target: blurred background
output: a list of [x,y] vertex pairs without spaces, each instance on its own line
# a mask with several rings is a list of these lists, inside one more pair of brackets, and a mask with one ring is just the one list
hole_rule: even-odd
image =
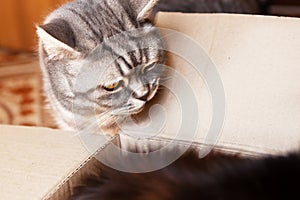
[[[35,33],[35,24],[41,23],[46,15],[53,9],[66,2],[68,0],[28,0],[24,1],[16,0],[6,0],[1,2],[0,11],[0,48],[4,49],[4,48],[16,51],[32,51],[36,50],[36,45],[37,39]],[[266,14],[286,16],[300,16],[300,0],[254,0],[260,2],[267,2],[261,9],[262,14]],[[254,14],[260,14],[257,10],[253,5],[248,4],[249,9],[252,9]],[[239,2],[243,1],[245,5],[252,0],[231,0],[234,2]],[[167,2],[174,2],[174,0],[161,0]],[[199,0],[199,4],[203,4],[204,0]],[[208,1],[220,1],[218,0],[205,0]],[[161,6],[162,10],[164,9],[164,6]]]
[[8,48],[14,50],[27,51],[31,51],[35,50],[36,46],[35,25],[41,23],[43,19],[52,9],[67,1],[65,0],[28,0],[24,1],[16,0],[6,0],[1,2],[0,11],[0,46],[3,48]]
[[42,83],[37,56],[37,38],[35,32],[35,25],[41,23],[51,10],[67,1],[65,0],[5,0],[1,2],[0,11],[0,124],[18,125],[27,126],[44,126],[54,128],[56,127],[49,112],[45,107],[45,100],[42,91]]
[[[55,128],[55,125],[45,106],[45,102],[42,91],[42,83],[37,54],[37,39],[35,31],[35,26],[42,23],[44,19],[51,11],[67,1],[68,0],[5,0],[1,2],[0,11],[0,124],[9,124],[31,126],[45,126]],[[160,0],[160,4],[155,9],[155,11],[161,10],[165,11],[169,11],[169,4],[173,5],[172,11],[197,12],[216,12],[239,13],[257,14],[283,16],[300,17],[300,0]],[[189,7],[192,2],[197,2],[197,4]]]

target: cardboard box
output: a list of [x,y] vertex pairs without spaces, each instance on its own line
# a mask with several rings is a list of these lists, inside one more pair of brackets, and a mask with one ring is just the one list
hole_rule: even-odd
[[[177,71],[177,77],[163,85],[171,88],[170,92],[164,90],[148,105],[154,109],[151,122],[156,125],[160,122],[160,117],[166,115],[163,121],[162,128],[143,124],[149,120],[143,114],[134,117],[136,121],[125,124],[120,136],[113,138],[106,138],[105,136],[84,134],[79,137],[74,133],[41,128],[33,128],[0,126],[0,193],[2,199],[67,199],[72,192],[72,187],[78,184],[83,176],[93,167],[94,155],[102,161],[118,163],[120,158],[118,154],[120,147],[124,149],[139,149],[146,152],[152,149],[168,146],[172,148],[174,144],[184,147],[192,145],[202,149],[209,150],[213,145],[217,149],[227,152],[237,152],[247,155],[256,156],[268,154],[281,154],[299,149],[300,133],[300,105],[299,101],[300,93],[299,69],[300,57],[300,20],[291,18],[268,17],[240,15],[159,13],[155,21],[159,27],[173,30],[172,34],[165,29],[161,31],[165,39],[167,49],[178,50],[182,55],[169,54],[167,64]],[[191,87],[195,98],[181,98],[172,94],[172,90],[179,92],[186,89],[184,85]],[[200,80],[196,64],[200,57],[200,64]],[[214,85],[214,80],[221,84],[223,91],[216,90],[220,85]],[[184,122],[188,125],[187,129],[179,129]],[[215,128],[207,135],[213,122]],[[193,122],[199,122],[199,126],[193,127]],[[181,84],[177,84],[180,78],[185,79]],[[181,110],[179,105],[187,109]],[[217,107],[225,104],[225,108]],[[192,58],[188,61],[185,57]]]

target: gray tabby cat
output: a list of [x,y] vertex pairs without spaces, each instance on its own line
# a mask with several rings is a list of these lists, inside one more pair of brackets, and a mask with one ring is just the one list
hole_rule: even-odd
[[[74,130],[93,129],[101,127],[106,130],[113,130],[117,122],[129,115],[138,112],[144,107],[145,103],[153,98],[157,90],[162,73],[162,65],[164,58],[162,48],[162,42],[157,31],[147,19],[152,14],[160,10],[167,11],[196,12],[224,12],[247,13],[261,13],[269,0],[161,0],[158,4],[156,0],[76,0],[62,6],[50,14],[42,25],[36,29],[40,39],[39,46],[40,61],[44,79],[44,89],[55,118],[61,128]],[[134,34],[133,30],[138,30]]]
[[[76,0],[62,6],[50,14],[46,19],[43,25],[37,27],[37,33],[39,37],[39,50],[40,62],[44,80],[44,89],[55,118],[60,128],[72,130],[101,127],[104,131],[116,129],[116,123],[131,114],[140,112],[147,101],[153,98],[158,88],[161,75],[163,70],[161,65],[164,60],[161,41],[158,32],[147,19],[158,0]],[[117,35],[122,35],[114,39],[110,39]]]

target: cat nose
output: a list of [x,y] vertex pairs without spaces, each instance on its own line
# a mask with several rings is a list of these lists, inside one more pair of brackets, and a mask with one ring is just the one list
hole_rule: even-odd
[[140,97],[134,97],[136,98],[143,101],[147,101],[148,97],[148,91],[147,94],[144,95]]
[[135,92],[133,93],[133,97],[139,100],[146,101],[147,101],[149,94],[149,90],[145,90],[145,91],[139,93],[141,94],[139,94]]

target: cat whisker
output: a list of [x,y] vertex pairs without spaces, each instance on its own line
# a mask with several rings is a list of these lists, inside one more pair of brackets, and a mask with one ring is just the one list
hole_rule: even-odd
[[118,109],[112,110],[111,113],[115,115],[128,115],[130,113],[130,109],[132,109],[132,106],[127,105]]
[[98,116],[90,117],[87,119],[83,121],[78,122],[77,124],[77,128],[80,130],[86,129],[88,127],[92,124],[91,122],[94,122],[92,123],[97,122],[100,116],[100,118],[102,118],[109,114],[109,111],[106,111],[102,113],[100,114],[102,115]]
[[97,115],[97,120],[100,125],[101,125],[106,122],[107,122],[108,119],[115,117],[115,116],[110,113],[112,112],[105,112],[105,113],[98,116]]
[[83,123],[86,125],[82,126],[82,123],[80,128],[79,126],[79,130],[76,135],[77,136],[83,134],[85,134],[91,131],[92,130],[94,130],[97,124],[97,120],[94,119],[96,118],[91,118]]
[[170,81],[173,81],[175,79],[172,77],[165,77],[160,79],[160,84],[164,84]]
[[100,127],[111,120],[117,116],[107,115],[109,114],[105,115],[105,119],[103,115],[101,120],[98,119],[93,117],[86,121],[84,127],[80,127],[79,130],[76,135],[78,135],[90,133],[94,133],[98,132]]

